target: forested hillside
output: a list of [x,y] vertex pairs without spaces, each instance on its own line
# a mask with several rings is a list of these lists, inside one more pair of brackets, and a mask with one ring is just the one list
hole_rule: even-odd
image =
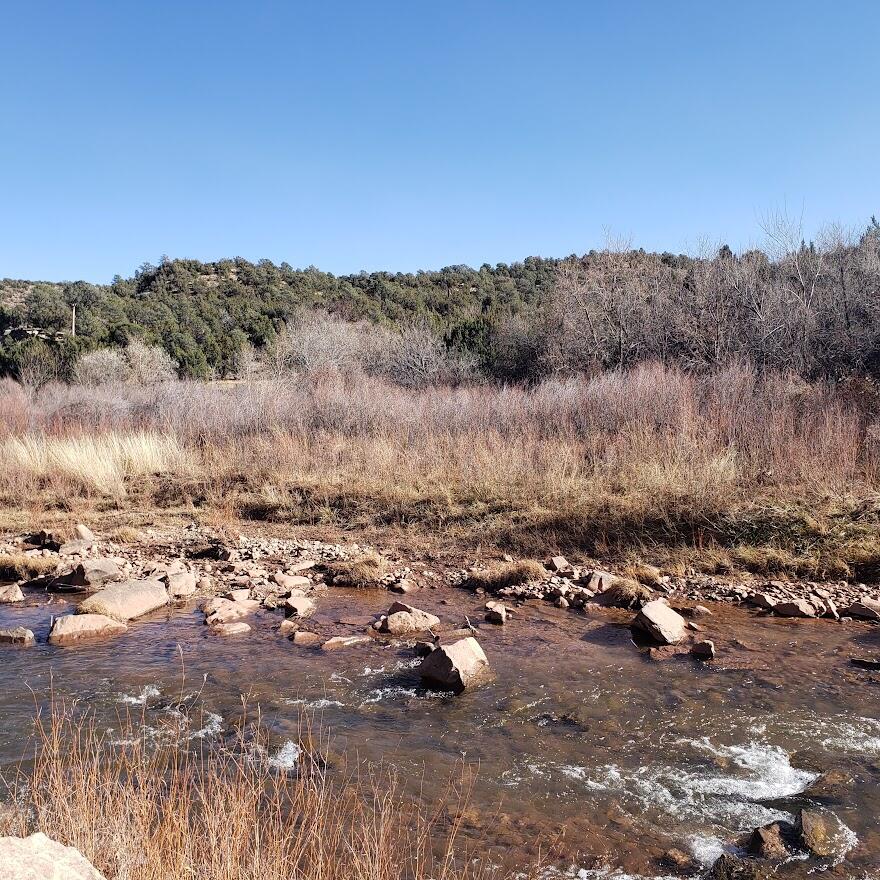
[[[392,341],[395,333],[417,325],[407,348],[440,345],[459,364],[454,375],[480,374],[509,381],[535,380],[549,374],[590,373],[656,360],[702,370],[744,359],[762,371],[794,372],[810,380],[858,375],[880,376],[880,226],[874,219],[862,232],[827,228],[816,241],[802,241],[800,230],[780,222],[769,230],[766,247],[737,254],[725,245],[698,258],[617,247],[561,259],[529,258],[520,263],[472,268],[458,266],[412,274],[380,272],[344,276],[239,259],[211,263],[163,259],[158,266],[146,264],[133,276],[102,287],[81,282],[62,284],[0,281],[0,371],[18,376],[24,359],[50,354],[55,377],[68,378],[78,357],[95,349],[122,347],[133,341],[166,349],[183,379],[235,375],[243,349],[272,350],[279,335],[290,322],[314,312],[331,315],[332,324],[310,324],[311,332],[354,321],[383,325],[375,340]],[[69,332],[76,309],[76,337]]]
[[[553,287],[558,261],[530,258],[521,263],[475,269],[459,266],[413,274],[378,272],[338,277],[312,268],[301,270],[264,261],[255,264],[239,259],[208,263],[189,260],[164,260],[157,266],[146,264],[130,279],[115,278],[111,285],[100,286],[79,282],[64,284],[0,281],[0,331],[23,324],[52,334],[71,328],[72,308],[76,306],[76,340],[65,339],[61,346],[81,351],[124,344],[132,337],[163,346],[180,366],[182,376],[228,375],[234,370],[236,354],[246,340],[258,348],[271,344],[280,328],[301,308],[324,308],[346,319],[362,319],[399,324],[408,320],[425,320],[451,345],[483,354],[491,327],[501,318],[533,308]],[[14,372],[16,355],[23,342],[7,339],[3,349],[3,369]]]

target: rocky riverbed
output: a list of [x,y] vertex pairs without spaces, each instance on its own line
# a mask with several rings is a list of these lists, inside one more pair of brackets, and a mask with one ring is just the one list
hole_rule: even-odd
[[0,712],[0,762],[15,762],[34,706],[27,688],[44,695],[50,673],[61,692],[88,699],[108,719],[123,706],[136,705],[156,732],[179,707],[181,666],[203,709],[183,719],[194,737],[221,737],[237,717],[243,692],[263,707],[277,743],[272,760],[295,763],[301,750],[294,733],[301,708],[320,713],[339,754],[396,762],[412,779],[412,787],[479,766],[473,802],[464,819],[466,832],[511,868],[552,851],[552,865],[589,876],[649,876],[775,870],[793,874],[821,868],[838,877],[866,876],[880,867],[880,844],[875,827],[880,761],[877,590],[865,585],[669,577],[643,566],[640,583],[592,564],[579,565],[557,556],[537,561],[414,558],[373,547],[216,532],[200,527],[147,531],[126,543],[107,540],[84,526],[64,540],[42,531],[0,539],[7,580],[0,589],[0,640],[6,642]]

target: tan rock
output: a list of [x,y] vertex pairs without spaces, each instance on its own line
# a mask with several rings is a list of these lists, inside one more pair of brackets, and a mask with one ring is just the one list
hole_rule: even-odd
[[55,618],[49,634],[48,640],[50,644],[63,645],[89,640],[99,639],[119,634],[127,630],[127,625],[102,614],[96,614],[82,613],[62,616]]
[[701,660],[710,660],[714,658],[716,654],[714,642],[707,639],[695,642],[689,651],[693,656]]
[[242,588],[230,591],[225,596],[226,599],[237,602],[249,600],[251,592],[249,588]]
[[632,623],[632,628],[644,632],[660,644],[669,645],[677,644],[682,641],[686,634],[685,623],[684,619],[666,603],[661,600],[654,600],[644,605],[639,613]]
[[32,631],[20,626],[9,629],[0,629],[0,645],[11,645],[25,647],[30,647],[35,645],[35,636]]
[[874,599],[870,597],[863,597],[862,599],[850,605],[843,614],[850,617],[872,621],[880,621],[880,600]]
[[292,640],[294,644],[301,646],[312,646],[321,642],[321,636],[315,633],[307,631],[298,631],[293,634]]
[[83,614],[101,614],[125,622],[142,616],[168,604],[169,598],[165,585],[159,580],[148,579],[139,581],[135,580],[110,585],[86,598],[79,606],[77,612]]
[[56,842],[39,832],[25,838],[7,837],[0,838],[0,876],[5,880],[104,880],[103,875],[94,868],[77,849]]
[[288,590],[303,589],[311,586],[311,580],[307,577],[300,575],[289,575],[282,572],[276,572],[272,577],[276,584],[284,589]]
[[11,604],[23,601],[24,600],[24,596],[19,586],[15,584],[0,586],[0,604]]
[[220,623],[211,627],[211,632],[219,635],[228,636],[233,636],[246,634],[250,632],[251,628],[248,624],[242,621],[238,621],[227,623]]
[[196,592],[197,586],[196,574],[190,571],[185,570],[181,571],[169,572],[165,577],[169,597],[174,600],[178,600],[187,598],[191,596]]
[[79,522],[74,528],[74,532],[76,539],[93,543],[96,541],[96,537],[89,527]]
[[121,574],[119,566],[115,560],[110,558],[96,558],[92,559],[85,559],[76,565],[69,577],[58,579],[65,584],[83,590],[95,590],[107,583],[116,580]]
[[335,636],[323,643],[322,650],[327,651],[332,651],[357,645],[366,643],[371,641],[370,636]]
[[235,622],[251,614],[259,608],[259,602],[252,600],[235,601],[217,597],[210,600],[203,604],[202,609],[206,616],[205,622],[209,625],[218,625]]
[[298,618],[305,618],[310,616],[315,612],[316,608],[315,602],[305,596],[292,596],[285,600],[284,606],[285,612],[288,616]]
[[812,604],[804,599],[796,598],[787,601],[779,602],[773,607],[774,613],[779,616],[797,618],[812,618],[816,617],[816,611]]
[[487,680],[490,675],[489,662],[483,650],[475,638],[467,637],[452,644],[438,647],[425,657],[419,667],[419,674],[429,686],[460,693],[469,687],[477,686]]
[[394,602],[389,609],[387,615],[380,619],[374,626],[378,631],[394,635],[402,635],[424,631],[439,625],[440,619],[434,615],[401,602]]

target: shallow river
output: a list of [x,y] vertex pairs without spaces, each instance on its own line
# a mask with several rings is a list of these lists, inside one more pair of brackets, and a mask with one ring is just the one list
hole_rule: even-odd
[[[855,778],[846,800],[830,808],[842,822],[841,849],[851,849],[845,860],[832,859],[828,876],[880,878],[880,675],[849,666],[850,655],[880,655],[880,627],[819,621],[801,622],[756,617],[739,609],[722,609],[701,624],[719,648],[719,660],[707,667],[686,657],[655,663],[633,645],[623,612],[574,613],[536,604],[522,608],[504,628],[482,624],[479,637],[497,674],[493,683],[458,697],[427,693],[420,687],[411,648],[376,643],[329,653],[297,647],[277,633],[280,614],[259,612],[248,637],[225,639],[211,634],[194,608],[156,614],[134,624],[126,635],[98,645],[57,649],[44,644],[51,616],[68,610],[67,602],[32,593],[24,604],[0,607],[0,627],[23,625],[34,630],[40,644],[32,649],[3,648],[0,658],[0,764],[10,766],[22,756],[31,728],[35,700],[47,696],[51,675],[57,693],[85,698],[111,727],[121,707],[143,708],[148,724],[160,725],[181,693],[181,656],[187,691],[201,690],[204,712],[191,734],[199,738],[223,736],[241,715],[241,694],[261,709],[272,736],[272,758],[279,766],[297,761],[297,731],[303,707],[316,711],[338,755],[391,762],[416,791],[427,782],[435,795],[464,766],[479,767],[465,831],[493,860],[511,866],[523,864],[553,844],[555,864],[581,878],[663,875],[657,858],[671,846],[687,851],[707,865],[742,832],[811,804],[801,794],[822,769],[843,769]],[[359,616],[376,614],[389,605],[389,593],[330,590],[309,627],[329,636],[363,631]],[[448,621],[479,620],[480,602],[471,595],[445,590],[419,592],[413,602]],[[592,870],[596,856],[612,869]]]

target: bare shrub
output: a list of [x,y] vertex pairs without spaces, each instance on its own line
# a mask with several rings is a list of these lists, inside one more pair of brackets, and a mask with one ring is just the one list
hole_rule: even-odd
[[81,356],[76,365],[76,378],[80,384],[89,386],[126,381],[129,375],[129,368],[128,363],[123,352],[117,349],[101,349]]
[[165,350],[158,346],[150,346],[135,340],[128,343],[125,349],[125,356],[128,366],[127,381],[140,385],[149,385],[173,380],[177,375],[175,362]]
[[18,370],[19,378],[23,387],[32,393],[40,389],[49,383],[58,379],[59,373],[59,362],[57,354],[40,339],[27,343],[18,359]]

